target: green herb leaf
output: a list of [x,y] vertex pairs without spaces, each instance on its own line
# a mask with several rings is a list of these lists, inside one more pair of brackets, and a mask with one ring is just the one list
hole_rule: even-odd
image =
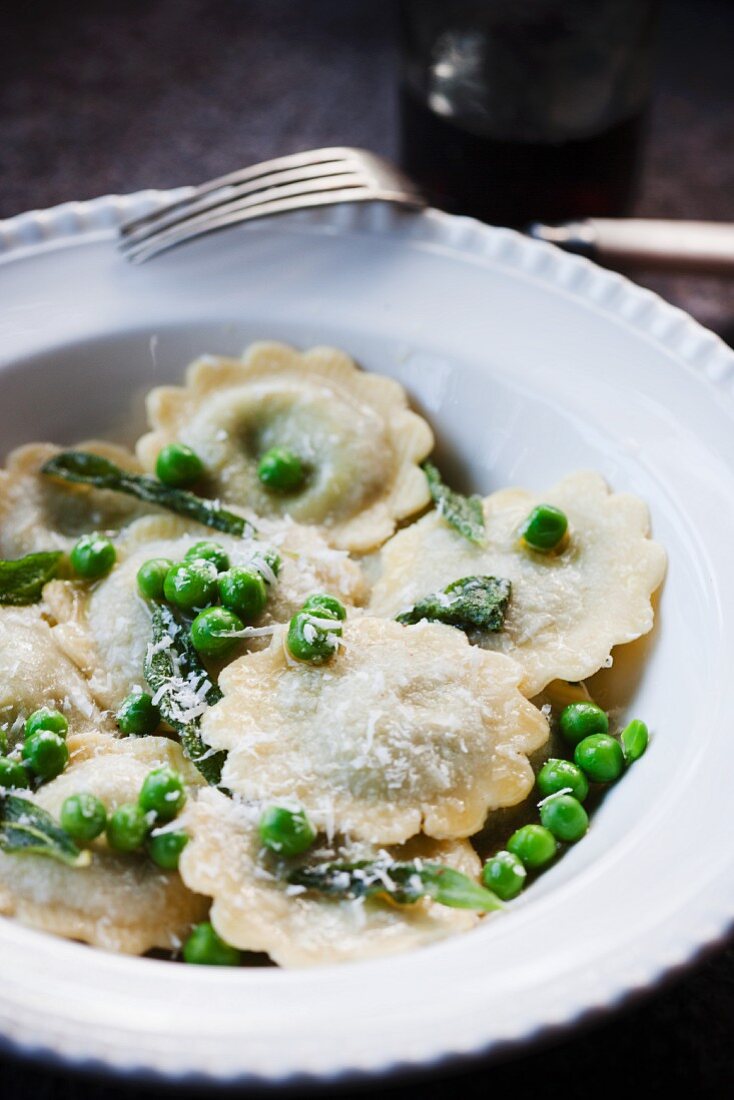
[[170,487],[150,476],[130,474],[102,456],[82,451],[66,451],[55,456],[45,463],[41,472],[70,482],[91,485],[99,488],[122,492],[148,503],[187,517],[216,530],[239,537],[254,537],[257,531],[246,519],[220,507],[217,503],[207,500],[187,491]]
[[424,462],[422,466],[427,479],[430,493],[440,515],[457,531],[465,538],[479,547],[485,545],[485,525],[482,498],[476,495],[465,496],[449,488],[443,481],[437,468],[431,462]]
[[286,879],[290,885],[298,885],[327,897],[346,899],[387,897],[400,904],[413,904],[425,897],[448,907],[489,912],[502,908],[500,901],[494,894],[461,872],[447,866],[421,861],[401,862],[382,859],[349,863],[334,862],[302,867],[290,872]]
[[466,631],[476,629],[497,633],[503,628],[504,620],[511,595],[511,581],[490,576],[471,576],[454,581],[441,591],[424,597],[409,610],[397,616],[395,620],[407,626],[423,620],[438,621]]
[[85,867],[91,862],[91,854],[86,850],[80,850],[65,830],[61,828],[47,812],[27,799],[15,795],[5,794],[0,797],[0,849],[7,853],[43,855],[72,867]]
[[166,605],[156,604],[153,611],[153,641],[149,646],[145,661],[145,675],[162,717],[178,734],[183,750],[209,784],[215,785],[219,783],[226,753],[213,751],[201,738],[199,727],[205,707],[215,705],[223,696],[218,686],[211,681],[190,640],[188,631],[179,623]]
[[48,551],[30,554],[17,560],[0,560],[0,604],[20,606],[34,603],[40,600],[44,585],[56,575],[63,553],[59,551]]

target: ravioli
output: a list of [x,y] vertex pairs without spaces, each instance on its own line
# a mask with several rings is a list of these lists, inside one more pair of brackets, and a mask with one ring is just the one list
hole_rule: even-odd
[[[149,431],[138,442],[136,455],[101,441],[79,445],[132,473],[155,472],[160,449],[175,442],[192,448],[203,473],[190,494],[168,483],[178,477],[175,448],[160,480],[119,481],[79,459],[83,477],[124,487],[116,492],[41,475],[41,468],[60,448],[43,442],[15,450],[0,474],[0,559],[59,549],[67,556],[82,533],[103,533],[78,577],[67,557],[35,606],[0,606],[0,757],[0,784],[18,782],[21,761],[32,785],[20,793],[59,820],[63,803],[72,794],[93,793],[110,811],[137,800],[148,772],[164,764],[180,774],[187,793],[182,812],[161,829],[187,832],[178,871],[164,871],[149,856],[150,831],[133,853],[119,851],[133,841],[122,826],[92,841],[76,868],[27,849],[29,817],[10,799],[0,853],[0,912],[33,927],[119,953],[182,952],[185,961],[212,962],[221,947],[199,923],[209,919],[224,942],[292,968],[392,955],[476,927],[496,900],[478,885],[483,865],[469,838],[484,852],[531,816],[536,769],[554,752],[572,753],[550,736],[549,715],[598,691],[592,674],[611,663],[611,650],[651,630],[654,594],[665,573],[665,551],[651,539],[647,507],[633,495],[612,493],[597,473],[574,472],[541,496],[522,489],[503,489],[480,502],[454,493],[426,463],[434,436],[395,380],[362,371],[345,353],[324,346],[302,353],[282,343],[256,343],[237,358],[206,356],[190,365],[183,385],[156,388],[148,394]],[[266,579],[267,606],[246,630],[219,633],[221,594],[213,581],[182,575],[181,591],[154,616],[136,581],[141,564],[156,557],[180,562],[198,541],[217,542],[233,566],[252,566]],[[174,736],[122,737],[114,714],[131,691],[144,689],[147,652],[163,653],[151,674],[157,699],[171,698],[167,716],[189,748],[207,747],[209,787]],[[520,535],[525,519],[541,502],[557,506],[567,518],[569,535],[551,552],[534,551]],[[67,716],[69,760],[57,778],[65,753],[46,739],[19,752],[27,716],[44,705]],[[38,598],[38,586],[18,584],[38,563],[5,569],[0,599]],[[212,607],[193,632],[209,681],[180,646],[196,612],[183,609],[195,599]],[[56,855],[74,856],[73,842],[36,815],[36,837]],[[623,702],[608,677],[598,697],[617,737]],[[498,896],[515,896],[525,879],[522,866],[495,886]],[[541,814],[553,834],[577,840],[582,830],[560,828],[552,806]],[[342,602],[314,602],[294,623],[293,653],[287,646],[289,622],[317,592]],[[448,902],[397,903],[426,889]],[[241,538],[194,521],[208,513],[217,526],[247,531]],[[419,866],[423,861],[462,871],[466,878]],[[626,662],[639,660],[639,647],[627,647]],[[156,831],[152,812],[139,829]],[[281,558],[276,577],[269,549]]]
[[[190,366],[185,387],[161,387],[148,394],[148,413],[153,431],[139,441],[138,454],[145,468],[152,470],[160,448],[174,440],[188,445],[201,457],[208,472],[208,489],[214,497],[252,508],[259,516],[288,515],[300,523],[321,525],[334,547],[365,552],[381,544],[394,531],[396,523],[423,509],[430,500],[425,478],[418,464],[432,449],[434,435],[425,421],[408,409],[404,389],[392,379],[361,371],[345,353],[321,346],[302,354],[281,343],[255,343],[240,360],[207,356]],[[264,488],[256,473],[261,454],[276,446],[292,450],[307,467],[306,485],[298,491],[280,495]]]
[[[317,531],[284,521],[269,524],[262,541],[231,537],[167,514],[141,518],[129,526],[118,542],[118,563],[111,574],[93,587],[83,584],[54,581],[43,590],[47,604],[57,622],[53,633],[60,646],[88,676],[93,693],[102,706],[116,708],[135,686],[143,686],[143,663],[151,636],[151,614],[147,603],[138,593],[137,574],[140,565],[149,558],[162,557],[179,561],[196,541],[213,538],[226,549],[232,564],[248,564],[265,545],[275,546],[282,554],[282,568],[276,583],[270,588],[267,608],[258,625],[288,620],[311,592],[327,589],[349,604],[365,600],[366,590],[362,571],[345,553],[328,547]],[[245,643],[251,648],[263,643],[256,635]]]
[[[54,549],[69,550],[82,534],[98,530],[116,530],[149,510],[146,506],[116,492],[60,482],[40,474],[41,465],[60,452],[60,448],[50,444],[40,443],[23,446],[11,453],[4,470],[0,470],[0,557],[7,559],[17,558],[29,553]],[[92,441],[78,445],[81,449],[102,455],[128,471],[139,472],[140,467],[134,456],[123,448],[102,441]]]
[[530,792],[534,776],[525,754],[542,745],[548,737],[547,719],[517,692],[520,670],[511,660],[470,646],[463,634],[446,626],[427,623],[405,628],[394,622],[359,616],[344,624],[343,645],[327,665],[316,667],[296,663],[284,649],[284,631],[275,634],[268,650],[240,659],[225,668],[219,680],[225,697],[204,715],[201,734],[208,745],[229,751],[221,784],[247,800],[275,802],[286,797],[303,806],[316,825],[380,844],[401,844],[420,831],[438,839],[466,837],[482,828],[488,810],[517,803]]
[[[126,854],[111,852],[103,839],[91,845],[92,859],[87,867],[72,868],[42,856],[0,853],[0,911],[32,927],[117,952],[141,954],[152,948],[178,949],[194,923],[206,917],[208,900],[188,890],[177,873],[161,871],[145,854]],[[197,773],[185,760],[177,744],[162,737],[88,740],[88,751],[59,777],[41,788],[32,799],[58,819],[63,801],[72,794],[88,791],[101,799],[110,811],[124,802],[135,802],[144,778],[151,769],[166,763],[184,777],[190,790],[198,785]]]
[[50,628],[37,607],[0,607],[0,728],[6,732],[11,746],[21,740],[23,723],[32,712],[44,706],[60,710],[69,722],[70,749],[74,746],[76,737],[104,727],[104,720],[91,696],[87,682],[72,662],[57,646]]
[[[229,943],[245,950],[267,952],[276,963],[290,967],[305,967],[385,955],[422,946],[445,936],[474,928],[481,918],[474,912],[448,908],[426,900],[410,906],[398,906],[377,900],[353,901],[318,898],[282,884],[263,860],[253,812],[226,799],[222,794],[209,788],[184,812],[183,823],[192,838],[181,856],[180,871],[190,888],[213,898],[210,918],[219,934]],[[416,836],[406,845],[388,851],[397,860],[425,859],[451,866],[476,879],[482,865],[467,840],[438,841]],[[380,853],[373,846],[345,841],[331,857],[349,860],[374,858]],[[309,858],[318,859],[318,853],[309,853]]]
[[[460,536],[435,511],[396,535],[382,550],[381,575],[375,584],[369,608],[372,615],[393,617],[414,605],[420,598],[441,589],[454,580],[473,574],[492,575],[512,581],[512,595],[502,631],[474,638],[481,646],[512,657],[523,669],[521,689],[531,698],[553,680],[580,681],[590,676],[605,664],[613,647],[631,641],[653,628],[651,597],[663,580],[666,559],[662,547],[651,540],[647,506],[632,494],[611,494],[601,475],[584,471],[569,475],[542,496],[520,489],[504,489],[484,499],[486,546],[479,549]],[[537,553],[522,545],[517,531],[529,513],[540,501],[560,507],[568,516],[570,537],[567,547],[558,554]]]

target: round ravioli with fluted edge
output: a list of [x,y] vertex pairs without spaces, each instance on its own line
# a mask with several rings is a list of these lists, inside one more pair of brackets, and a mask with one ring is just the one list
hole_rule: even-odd
[[[205,463],[210,494],[225,501],[246,506],[261,516],[288,515],[300,523],[322,525],[331,544],[344,550],[369,551],[392,535],[397,522],[419,512],[430,500],[425,477],[417,464],[432,450],[433,436],[428,424],[408,408],[404,389],[393,379],[360,370],[349,356],[333,348],[317,347],[303,353],[281,343],[253,343],[241,360],[207,356],[190,365],[186,387],[160,387],[148,396],[148,415],[153,430],[138,442],[138,454],[145,468],[153,470],[161,447],[175,440],[191,447]],[[283,448],[298,457],[303,483],[285,493],[266,488],[257,476],[261,457],[274,448]]]
[[[190,888],[213,898],[210,918],[220,936],[227,942],[242,949],[267,952],[273,961],[284,967],[306,967],[386,955],[422,946],[445,936],[472,929],[481,919],[476,912],[445,907],[427,900],[405,907],[378,900],[341,900],[322,898],[283,883],[273,872],[266,854],[261,849],[254,810],[234,803],[219,792],[207,788],[184,812],[183,823],[192,838],[181,856],[180,873]],[[439,841],[420,836],[385,854],[396,860],[421,859],[450,866],[477,880],[482,864],[467,840]],[[362,860],[384,854],[373,846],[352,841],[331,850],[309,853],[308,859]]]
[[[232,565],[246,565],[261,558],[264,547],[273,547],[281,554],[282,565],[278,577],[268,587],[268,604],[255,629],[290,619],[309,594],[325,589],[349,605],[363,602],[367,593],[362,569],[343,552],[329,547],[317,530],[287,521],[273,521],[261,526],[262,540],[246,539],[221,534],[182,519],[164,514],[141,518],[130,525],[117,541],[118,562],[110,574],[95,585],[54,580],[44,588],[44,599],[56,622],[53,631],[57,643],[87,676],[96,699],[105,707],[116,707],[134,687],[144,684],[143,664],[151,636],[151,615],[148,603],[138,592],[137,571],[148,558],[164,557],[178,562],[197,541],[213,539],[225,548]],[[269,636],[256,635],[243,639],[242,648],[256,648],[269,641]]]
[[76,736],[104,728],[106,723],[90,693],[89,686],[77,668],[58,646],[49,625],[36,606],[23,607],[0,607],[0,727],[5,733],[11,747],[23,739],[23,723],[31,713],[44,706],[61,711],[69,723],[70,749]]
[[[486,545],[478,548],[463,538],[435,511],[396,535],[381,551],[381,574],[375,584],[369,608],[370,614],[392,617],[414,606],[419,600],[469,575],[491,575],[511,581],[512,593],[502,631],[471,636],[483,647],[512,657],[523,669],[521,688],[530,698],[555,679],[579,682],[603,667],[613,647],[634,640],[653,628],[652,596],[663,580],[666,562],[663,547],[651,540],[648,508],[640,499],[628,493],[612,494],[601,475],[583,470],[567,476],[542,496],[522,489],[504,489],[484,499]],[[569,520],[569,540],[560,553],[539,553],[522,544],[518,530],[533,508],[542,501],[564,510]]]
[[[177,872],[162,871],[143,853],[126,854],[111,852],[102,838],[91,845],[91,863],[76,869],[41,855],[0,853],[0,912],[34,928],[122,953],[141,954],[153,948],[177,950],[195,922],[205,919],[209,901],[186,887]],[[87,792],[98,796],[110,811],[123,803],[136,801],[144,778],[152,768],[167,764],[181,774],[190,792],[199,785],[200,779],[175,742],[159,737],[118,739],[92,736],[86,738],[71,767],[32,795],[20,791],[21,797],[29,797],[58,820],[63,801],[72,794]]]
[[[5,469],[0,470],[0,557],[11,559],[35,552],[58,549],[68,551],[82,534],[99,530],[109,531],[121,528],[134,518],[150,511],[149,507],[120,493],[78,484],[63,483],[57,479],[44,476],[40,471],[44,463],[59,453],[61,448],[46,442],[21,446],[9,455]],[[123,448],[103,441],[94,440],[79,444],[77,448],[101,455],[130,472],[142,472],[136,457]]]
[[516,690],[521,670],[509,659],[471,646],[461,632],[435,623],[404,627],[396,623],[358,615],[344,624],[342,644],[329,663],[315,668],[292,660],[284,645],[285,629],[275,634],[268,650],[241,658],[225,668],[219,680],[225,697],[202,717],[202,736],[208,745],[229,751],[221,784],[247,800],[271,801],[286,797],[302,805],[317,826],[381,844],[400,844],[421,831],[437,839],[468,837],[482,828],[488,810],[517,803],[531,790],[534,775],[525,755],[542,745],[548,737],[547,719]]

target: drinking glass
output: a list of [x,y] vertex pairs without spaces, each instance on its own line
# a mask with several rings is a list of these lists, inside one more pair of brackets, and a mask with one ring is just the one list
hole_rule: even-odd
[[627,212],[633,200],[639,172],[650,86],[651,59],[657,0],[421,0],[404,0],[399,4],[401,149],[402,164],[437,206],[498,223],[520,226],[532,220],[552,221],[585,216],[614,216]]

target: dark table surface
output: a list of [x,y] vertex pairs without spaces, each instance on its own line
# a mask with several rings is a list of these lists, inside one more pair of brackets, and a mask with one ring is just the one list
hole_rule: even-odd
[[[28,0],[24,4],[4,6],[0,36],[4,48],[0,70],[0,218],[25,209],[111,192],[195,182],[273,155],[328,144],[362,145],[390,155],[397,149],[390,3],[385,0],[108,0],[78,0],[74,5]],[[520,1097],[543,1093],[566,1098],[643,1090],[652,1097],[667,1095],[674,1086],[712,1096],[729,1096],[734,1078],[734,946],[725,946],[633,1007],[533,1052],[517,1052],[502,1064],[478,1065],[410,1084],[371,1086],[399,1097],[477,1096],[511,1090]],[[663,0],[657,80],[641,192],[634,213],[644,216],[734,219],[734,5],[727,0]],[[53,1097],[122,1100],[132,1093],[115,1082],[92,1081],[8,1059],[0,1062],[0,1095],[6,1100]],[[639,279],[734,343],[734,281],[666,277]],[[141,1085],[134,1093],[145,1100],[154,1093]]]

